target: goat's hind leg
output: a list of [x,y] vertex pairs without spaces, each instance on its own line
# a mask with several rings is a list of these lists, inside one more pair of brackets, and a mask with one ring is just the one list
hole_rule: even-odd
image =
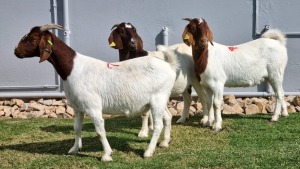
[[189,113],[190,107],[192,100],[191,96],[187,90],[186,91],[182,93],[184,105],[184,108],[181,116],[180,119],[177,120],[176,123],[185,123],[186,119],[189,118]]
[[280,81],[269,81],[276,95],[276,104],[273,116],[272,115],[271,121],[273,122],[277,121],[280,115],[287,117],[288,116],[287,107],[286,103],[284,99],[284,92],[282,86],[282,82]]
[[171,133],[170,135],[171,131],[171,127],[172,115],[169,111],[167,107],[165,109],[163,118],[165,123],[164,126],[165,127],[164,132],[164,139],[160,144],[159,146],[162,147],[169,147],[169,144],[171,137],[170,138]]
[[68,154],[77,154],[79,149],[82,148],[82,144],[81,135],[82,127],[84,115],[84,113],[76,110],[75,111],[74,127],[75,133],[75,142],[73,147],[69,150]]
[[151,109],[152,117],[153,115],[154,129],[153,134],[149,145],[147,150],[145,151],[144,156],[145,158],[150,157],[152,156],[155,150],[156,146],[157,143],[163,127],[163,118],[166,105],[167,105],[168,97],[158,96],[153,98],[152,97]]
[[153,122],[152,116],[150,110],[148,111],[142,115],[142,127],[138,135],[138,137],[140,137],[140,138],[145,138],[145,137],[148,137],[148,133],[149,133],[149,128],[151,129],[151,127],[152,127],[153,130],[153,126],[150,127],[150,126],[148,126],[148,119],[150,119],[151,125],[153,125],[152,121]]

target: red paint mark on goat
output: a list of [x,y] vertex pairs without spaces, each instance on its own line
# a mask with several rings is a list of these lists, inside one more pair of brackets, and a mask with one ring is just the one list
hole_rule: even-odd
[[118,67],[120,65],[109,63],[107,63],[107,68],[111,69],[115,66]]
[[233,51],[238,48],[234,46],[230,46],[228,47],[230,51]]

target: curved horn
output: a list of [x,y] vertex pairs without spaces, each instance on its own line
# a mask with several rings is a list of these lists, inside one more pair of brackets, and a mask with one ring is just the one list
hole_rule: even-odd
[[120,26],[118,25],[120,24],[116,24],[110,29],[112,30],[116,27]]
[[193,20],[190,18],[183,18],[183,20],[189,21]]
[[52,24],[47,24],[40,27],[40,30],[43,31],[41,32],[46,31],[50,29],[58,29],[63,30],[63,26],[58,25],[54,24],[50,23]]

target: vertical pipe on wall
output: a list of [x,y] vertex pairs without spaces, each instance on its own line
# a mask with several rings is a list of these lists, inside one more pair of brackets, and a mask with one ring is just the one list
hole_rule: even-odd
[[168,46],[168,27],[163,27],[162,30],[162,41],[163,45]]
[[[53,0],[53,5],[52,3],[53,9],[53,17],[54,15],[53,20],[54,24],[58,24],[57,19],[58,21],[57,17],[58,19],[57,10],[57,0]],[[54,33],[57,37],[58,35],[58,30],[56,29],[54,29]]]
[[69,25],[70,27],[69,22],[69,2],[68,0],[64,0],[63,3],[63,9],[64,25],[64,31],[65,29],[64,34],[64,41],[69,47],[70,45],[70,29]]
[[[53,1],[52,7],[53,5],[53,20],[54,24],[58,24],[58,20],[57,7],[57,0],[53,0],[52,3]],[[61,79],[57,72],[55,71],[56,80],[58,85],[59,91],[61,92],[63,91],[61,83]],[[57,37],[58,35],[58,30],[56,29],[54,29],[54,33]]]

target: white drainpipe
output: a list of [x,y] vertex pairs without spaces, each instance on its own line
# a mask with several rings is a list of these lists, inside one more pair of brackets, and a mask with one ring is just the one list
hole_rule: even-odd
[[[53,13],[54,19],[53,17],[54,24],[58,24],[57,21],[57,0],[53,0],[53,6],[52,4],[53,8]],[[58,35],[58,30],[56,29],[54,29],[54,33],[57,37]]]
[[162,30],[162,44],[166,46],[168,46],[168,27],[163,27]]
[[69,2],[68,0],[64,0],[63,3],[63,10],[64,14],[63,12],[64,18],[64,37],[65,35],[64,41],[69,47],[70,45],[70,32],[71,34],[70,30],[69,17]]
[[[33,90],[41,88],[48,88],[46,89],[55,88],[59,88],[59,90],[60,92],[40,91],[34,91],[18,92],[20,91],[12,92],[0,92],[0,98],[63,98],[66,96],[65,95],[61,88],[62,88],[61,83],[61,79],[56,72],[57,82],[59,84],[51,85],[29,86],[1,86],[0,89],[8,90],[6,89],[15,90],[23,90],[21,89]],[[53,20],[54,24],[58,24],[57,21],[58,16],[57,15],[57,0],[53,0],[53,5],[52,3],[53,9]],[[56,28],[54,31],[54,34],[58,36],[58,32]],[[66,14],[65,9],[64,7],[64,9],[64,16],[68,15],[68,9]],[[68,2],[65,3],[65,0],[63,5],[68,7],[69,6],[64,4],[68,4]]]

